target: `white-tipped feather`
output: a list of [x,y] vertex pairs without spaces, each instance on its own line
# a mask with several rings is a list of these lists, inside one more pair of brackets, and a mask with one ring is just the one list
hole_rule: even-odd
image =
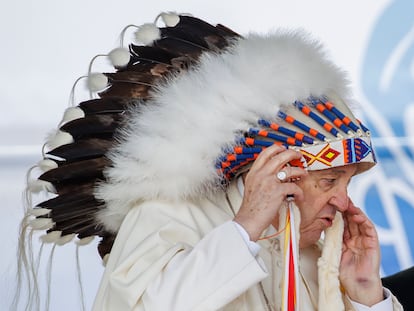
[[72,143],[75,141],[74,140],[71,134],[58,130],[51,135],[50,135],[48,140],[46,143],[47,147],[51,150],[66,144]]
[[87,86],[90,91],[92,92],[96,92],[101,91],[107,87],[108,85],[108,78],[102,73],[90,73],[88,76],[87,82]]
[[54,224],[51,218],[37,218],[32,220],[29,223],[30,227],[35,230],[46,230],[52,228]]
[[29,215],[36,216],[42,216],[46,215],[50,213],[51,209],[43,208],[32,208],[27,211],[27,212]]
[[88,236],[90,237],[81,238],[83,239],[78,239],[76,242],[77,245],[82,246],[86,245],[90,243],[94,240],[94,236]]
[[167,27],[173,27],[177,25],[179,23],[180,19],[179,15],[177,13],[173,12],[166,12],[160,14],[163,21]]
[[65,110],[64,115],[60,124],[62,124],[78,119],[86,117],[84,112],[81,108],[77,107],[70,107]]
[[161,33],[159,29],[155,24],[151,23],[140,25],[139,28],[135,33],[135,40],[139,43],[141,43],[145,45],[150,45],[156,40],[160,39],[161,35]]
[[109,58],[113,66],[117,68],[126,66],[128,63],[130,59],[130,55],[129,51],[125,48],[115,48],[108,54],[108,58]]
[[46,172],[50,170],[54,169],[58,167],[58,164],[54,161],[50,159],[44,159],[40,161],[39,161],[37,165],[43,172]]
[[38,180],[33,180],[29,181],[27,187],[30,192],[34,193],[45,192],[56,193],[56,190],[52,183],[51,183],[47,181],[40,180],[36,179]]
[[62,232],[60,231],[52,231],[46,234],[41,236],[40,238],[42,242],[47,243],[55,243],[60,239]]
[[61,246],[62,245],[66,244],[72,241],[76,235],[77,234],[66,234],[68,235],[61,236],[56,242],[56,244]]

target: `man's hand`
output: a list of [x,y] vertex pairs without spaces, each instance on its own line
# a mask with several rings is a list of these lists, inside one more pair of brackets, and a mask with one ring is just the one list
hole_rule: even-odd
[[[239,211],[233,220],[238,223],[246,230],[252,241],[256,241],[262,233],[274,220],[287,195],[292,194],[298,198],[302,198],[303,194],[301,189],[294,183],[288,180],[292,178],[299,178],[307,174],[305,170],[301,168],[286,166],[288,162],[302,157],[301,153],[297,151],[287,149],[281,146],[274,145],[262,151],[250,169],[245,178],[244,183],[244,194],[242,204]],[[282,168],[287,175],[286,182],[282,182],[275,176]]]
[[344,231],[342,256],[340,266],[340,280],[350,298],[354,301],[367,306],[371,306],[383,300],[383,292],[382,285],[379,273],[380,259],[380,251],[378,238],[376,230],[373,224],[363,212],[358,208],[354,206],[350,199],[348,208],[343,214],[345,226]]

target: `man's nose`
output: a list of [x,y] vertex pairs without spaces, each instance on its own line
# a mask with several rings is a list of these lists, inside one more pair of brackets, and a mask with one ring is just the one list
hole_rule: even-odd
[[344,212],[348,209],[349,203],[349,199],[347,191],[347,188],[343,188],[345,189],[340,189],[336,191],[335,192],[331,198],[329,202],[330,204],[334,205],[336,209],[340,212]]

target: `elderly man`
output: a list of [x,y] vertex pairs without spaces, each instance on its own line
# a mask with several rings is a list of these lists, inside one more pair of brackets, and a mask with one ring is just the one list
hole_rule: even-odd
[[[98,228],[105,229],[94,233],[104,237],[100,249],[108,263],[94,304],[94,310],[259,310],[402,310],[392,293],[382,287],[379,271],[380,258],[378,238],[374,226],[360,209],[354,206],[347,193],[347,187],[352,177],[372,167],[375,163],[369,130],[349,111],[350,93],[344,73],[326,58],[320,44],[301,31],[281,31],[266,35],[250,35],[242,37],[222,25],[213,26],[193,17],[168,13],[160,15],[168,26],[160,29],[153,23],[141,26],[136,36],[144,45],[131,47],[131,59],[127,66],[108,76],[110,84],[102,94],[103,100],[79,105],[78,126],[86,124],[93,114],[116,114],[121,120],[117,133],[117,143],[104,152],[104,179],[94,183],[93,197],[100,209],[93,214],[94,223],[90,224],[91,214],[79,211],[76,226],[71,227],[58,208],[49,202],[51,228],[47,236],[48,241],[62,241],[61,230],[72,228],[83,238]],[[91,135],[90,127],[71,131],[74,123],[61,127],[71,135],[65,148],[82,148]],[[52,170],[39,179],[49,181],[62,192],[59,196],[62,200],[77,187],[83,192],[87,185],[61,183]],[[53,138],[49,145],[56,147],[50,154],[57,154],[58,144]],[[112,248],[106,243],[116,236]],[[43,219],[35,219],[35,224],[47,222]],[[132,102],[129,109],[120,108]]]
[[[353,176],[370,168],[376,163],[369,139],[369,131],[352,115],[343,99],[349,97],[343,74],[323,56],[319,45],[299,32],[282,32],[266,36],[252,35],[232,41],[229,48],[219,53],[204,52],[195,68],[169,80],[153,94],[153,105],[142,113],[135,114],[122,143],[109,154],[114,166],[106,171],[107,181],[99,186],[96,196],[108,203],[108,211],[101,213],[101,220],[119,229],[95,303],[95,310],[271,310],[331,310],[375,308],[379,310],[400,310],[400,305],[388,290],[383,290],[379,273],[379,243],[374,226],[348,197],[347,186]],[[112,221],[114,214],[123,209],[127,211],[120,226]],[[160,38],[156,37],[151,46],[168,37],[167,28]],[[132,146],[143,146],[146,141],[148,150],[140,151]],[[177,23],[178,30],[193,31]],[[121,188],[130,189],[126,199]],[[325,242],[320,242],[321,235],[325,230]],[[186,22],[186,17],[180,16],[180,22]]]

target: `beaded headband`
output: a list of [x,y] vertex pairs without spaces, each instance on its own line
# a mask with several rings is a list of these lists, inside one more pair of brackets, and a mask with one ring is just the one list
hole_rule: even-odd
[[[289,163],[293,166],[305,167],[309,170],[319,170],[363,162],[369,165],[359,170],[358,173],[367,169],[377,163],[371,143],[369,130],[347,110],[347,114],[343,113],[339,107],[326,97],[316,98],[312,97],[304,101],[295,101],[290,107],[286,106],[278,111],[277,116],[274,120],[258,119],[258,127],[252,128],[245,132],[234,147],[218,160],[216,166],[219,173],[229,180],[239,173],[241,168],[255,160],[261,151],[270,146],[276,144],[295,149],[301,152],[303,156],[302,160]],[[344,105],[340,100],[339,105]],[[293,107],[297,109],[285,109]]]

